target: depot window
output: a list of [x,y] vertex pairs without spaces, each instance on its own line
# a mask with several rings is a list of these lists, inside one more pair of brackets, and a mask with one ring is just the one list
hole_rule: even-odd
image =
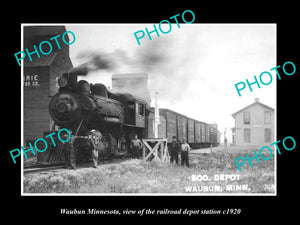
[[265,111],[264,114],[264,120],[265,124],[271,124],[271,112],[269,111]]
[[251,141],[251,130],[249,128],[245,128],[244,131],[244,143],[250,143]]
[[243,115],[244,119],[244,124],[250,124],[250,112],[248,111],[244,111]]

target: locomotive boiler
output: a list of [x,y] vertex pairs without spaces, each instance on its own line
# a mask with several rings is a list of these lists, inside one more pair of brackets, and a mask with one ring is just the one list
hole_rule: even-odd
[[[66,73],[58,80],[59,89],[58,93],[52,98],[49,104],[49,112],[56,125],[71,130],[75,136],[87,136],[89,131],[92,129],[98,130],[103,136],[102,143],[102,153],[112,154],[116,155],[121,154],[126,154],[128,149],[129,141],[133,134],[137,133],[140,138],[143,134],[145,126],[146,106],[147,103],[142,99],[127,93],[114,93],[110,91],[102,83],[90,84],[84,80],[77,81],[77,75]],[[83,155],[90,146],[85,139],[76,138],[76,145]],[[83,156],[78,158],[85,158]]]

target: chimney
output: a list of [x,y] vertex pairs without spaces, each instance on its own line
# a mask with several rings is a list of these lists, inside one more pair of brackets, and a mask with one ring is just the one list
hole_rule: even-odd
[[255,98],[255,102],[259,102],[259,98]]

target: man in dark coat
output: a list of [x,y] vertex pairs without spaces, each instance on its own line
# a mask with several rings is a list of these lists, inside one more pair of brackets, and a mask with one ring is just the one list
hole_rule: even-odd
[[130,145],[130,150],[131,148],[133,158],[137,158],[138,159],[140,155],[141,150],[143,146],[142,141],[139,139],[138,138],[137,134],[134,134],[134,138],[131,140]]
[[[74,143],[75,137],[72,133],[72,131],[69,131],[71,136],[70,140],[67,142],[62,143],[63,147],[63,150],[66,164],[65,167],[69,169],[76,169],[76,153],[74,147]],[[64,140],[67,140],[69,138],[67,132],[64,132],[62,136]]]
[[173,136],[173,139],[171,144],[170,145],[170,161],[172,164],[174,160],[174,158],[177,165],[178,163],[178,157],[180,150],[180,143],[177,141],[176,136]]
[[184,137],[181,145],[181,165],[187,164],[186,165],[188,168],[189,166],[189,153],[190,149],[191,149],[189,145],[186,141],[186,137],[185,139]]

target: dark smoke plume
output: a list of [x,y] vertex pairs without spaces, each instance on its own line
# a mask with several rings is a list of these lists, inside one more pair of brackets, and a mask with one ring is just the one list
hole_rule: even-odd
[[[102,52],[98,52],[84,51],[77,55],[77,58],[85,62],[72,70],[71,72],[75,70],[75,71],[79,70],[79,71],[83,70],[87,70],[87,73],[92,71],[105,70],[111,70],[115,68],[116,66],[113,59],[107,54]],[[81,75],[85,75],[87,74],[83,74]]]
[[163,73],[165,69],[164,67],[169,65],[172,60],[174,52],[170,52],[170,46],[172,41],[164,39],[159,40],[153,40],[149,43],[144,44],[143,48],[138,48],[131,57],[128,52],[120,48],[113,51],[109,53],[99,50],[86,50],[79,53],[76,57],[78,59],[83,63],[74,69],[82,68],[86,67],[88,72],[96,71],[101,70],[108,70],[113,73],[119,72],[120,73],[141,72],[150,73],[159,70]]

